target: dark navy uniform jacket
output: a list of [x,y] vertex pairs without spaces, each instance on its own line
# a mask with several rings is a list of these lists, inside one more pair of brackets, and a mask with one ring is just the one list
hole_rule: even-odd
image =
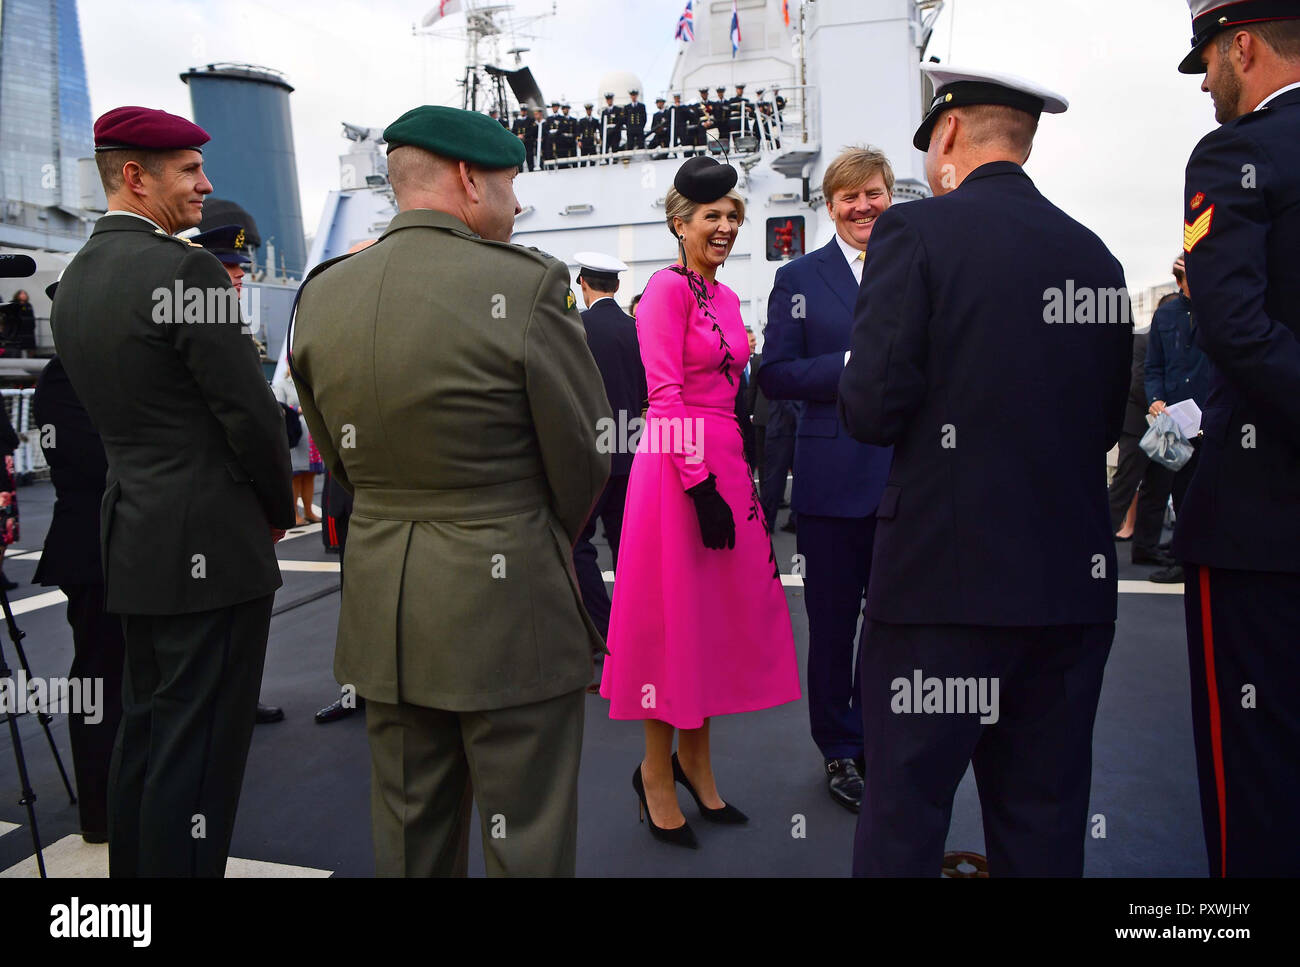
[[[1120,437],[1130,382],[1132,327],[1122,268],[1098,237],[1048,202],[1016,163],[997,162],[978,167],[950,194],[893,206],[876,223],[866,257],[848,364],[839,383],[839,411],[850,434],[867,443],[894,446],[893,468],[879,505],[866,614],[874,620],[897,623],[1032,626],[1113,622],[1117,613],[1116,561],[1108,511],[1106,454]],[[1060,311],[1066,295],[1073,296],[1072,312]],[[1097,301],[1109,306],[1097,322]]]
[[[849,345],[858,286],[835,237],[826,246],[783,265],[777,272],[769,300],[762,367],[759,372],[759,383],[768,400],[807,400],[798,423],[791,508],[796,512],[829,517],[861,518],[874,514],[888,478],[891,459],[890,448],[866,445],[853,439],[842,425],[836,407],[837,389]],[[769,436],[778,435],[772,426],[768,427]]]
[[1195,147],[1186,170],[1185,258],[1197,324],[1197,341],[1212,363],[1209,397],[1203,413],[1199,462],[1180,511],[1172,550],[1179,560],[1228,569],[1300,573],[1300,89],[1278,96],[1263,109],[1238,118],[1210,133]]
[[[625,411],[628,424],[641,417],[648,404],[648,393],[645,373],[640,354],[635,320],[621,310],[613,298],[601,298],[581,314],[590,350],[601,375],[614,420],[619,422],[619,410]],[[611,457],[611,476],[628,475],[634,454],[630,451],[614,453]]]
[[1143,384],[1148,406],[1157,399],[1169,404],[1192,399],[1203,409],[1207,401],[1210,373],[1209,361],[1201,349],[1196,346],[1193,337],[1195,323],[1193,303],[1180,293],[1177,298],[1156,309],[1150,331],[1150,343],[1146,360]]
[[636,131],[644,131],[646,125],[647,111],[646,106],[640,102],[626,104],[624,108],[623,115],[624,122],[629,129]]

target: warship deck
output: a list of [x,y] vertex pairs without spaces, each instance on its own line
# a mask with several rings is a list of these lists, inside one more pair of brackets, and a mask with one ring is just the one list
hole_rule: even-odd
[[[321,726],[312,715],[340,693],[331,671],[339,602],[337,557],[324,552],[317,525],[292,531],[277,547],[285,581],[276,598],[261,694],[264,702],[284,707],[285,721],[255,728],[227,876],[365,877],[373,873],[369,820],[369,757],[362,714]],[[752,817],[748,827],[729,828],[697,823],[702,848],[691,852],[656,842],[639,823],[630,777],[642,754],[642,730],[637,723],[610,721],[604,699],[588,695],[580,790],[578,874],[582,876],[848,876],[856,817],[829,799],[820,754],[810,739],[806,701],[714,721],[712,742],[719,789]],[[1192,737],[1181,586],[1160,586],[1144,580],[1151,569],[1129,565],[1129,545],[1121,544],[1119,618],[1097,716],[1090,816],[1104,815],[1106,837],[1086,840],[1086,871],[1089,876],[1206,876]],[[4,556],[5,573],[21,587],[10,595],[34,676],[67,676],[74,648],[60,593],[30,584],[52,510],[54,489],[46,482],[20,488],[21,541]],[[107,875],[107,847],[84,844],[79,834],[77,808],[69,803],[35,716],[23,715],[20,726],[50,876],[102,877]],[[0,876],[35,876],[36,867],[7,728],[0,733]],[[983,853],[980,811],[972,774],[968,770],[956,798],[947,848]],[[807,627],[799,579],[785,579],[801,670],[806,665]],[[66,716],[56,716],[51,728],[70,775],[71,761]],[[777,531],[776,550],[786,572],[795,549],[794,536]],[[470,875],[483,875],[480,838],[471,837]],[[792,837],[792,817],[805,817],[806,837]],[[2,643],[10,666],[18,666],[8,638]],[[609,569],[608,547],[600,545],[602,565]],[[689,820],[695,807],[682,801]]]

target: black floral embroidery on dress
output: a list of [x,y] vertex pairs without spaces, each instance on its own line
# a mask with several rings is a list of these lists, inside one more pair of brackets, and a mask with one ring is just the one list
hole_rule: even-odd
[[681,275],[687,280],[689,289],[697,302],[697,306],[712,324],[711,329],[717,334],[719,341],[719,348],[724,354],[718,365],[717,371],[725,377],[729,385],[735,386],[735,381],[731,371],[731,364],[735,358],[713,311],[712,297],[709,295],[706,283],[702,276],[680,265],[671,265],[669,270]]
[[[773,567],[773,579],[779,581],[780,577],[779,566],[775,557],[774,548],[772,541],[771,530],[763,510],[759,494],[752,470],[746,456],[746,466],[749,471],[749,478],[751,485],[751,502],[746,519],[752,522],[756,521],[763,529],[764,534],[768,537],[769,555],[769,562]],[[744,432],[737,420],[737,430],[740,435],[742,452],[744,448]]]

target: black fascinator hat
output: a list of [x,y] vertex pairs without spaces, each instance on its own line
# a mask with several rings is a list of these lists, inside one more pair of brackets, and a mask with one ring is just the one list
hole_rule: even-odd
[[682,164],[675,175],[673,184],[677,191],[687,199],[700,204],[706,204],[722,198],[735,186],[738,180],[738,173],[732,165],[720,163],[709,157],[701,155],[690,158]]

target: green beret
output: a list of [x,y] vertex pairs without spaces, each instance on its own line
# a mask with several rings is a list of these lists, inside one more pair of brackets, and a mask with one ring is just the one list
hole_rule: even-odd
[[419,147],[444,157],[470,162],[487,168],[498,169],[524,166],[526,156],[523,142],[494,119],[485,114],[443,106],[424,105],[406,112],[383,131],[383,138],[388,144],[388,150],[405,145]]

